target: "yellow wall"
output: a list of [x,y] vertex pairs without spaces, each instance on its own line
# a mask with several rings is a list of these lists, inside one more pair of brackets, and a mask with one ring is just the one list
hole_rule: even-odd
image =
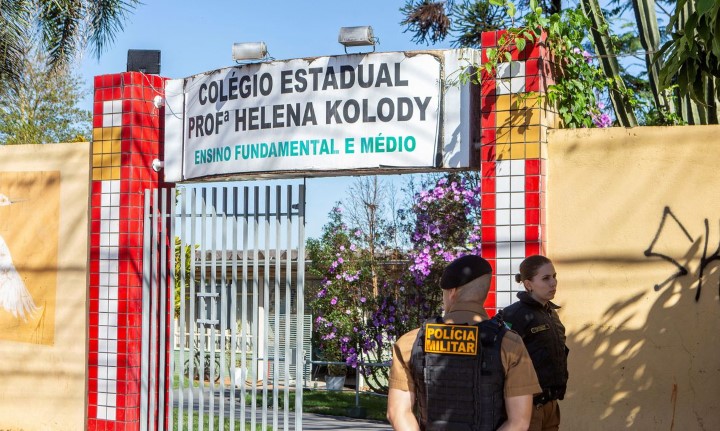
[[44,145],[0,146],[0,193],[10,198],[13,204],[0,206],[0,234],[12,254],[13,264],[38,309],[24,318],[18,318],[0,306],[0,430],[40,431],[81,430],[85,427],[85,402],[87,327],[87,250],[89,178],[89,143]]
[[[719,260],[705,265],[701,292],[698,287],[704,249],[709,257],[720,252],[720,126],[689,127],[551,131],[548,147],[548,251],[556,266],[559,281],[556,302],[563,307],[559,314],[568,331],[570,378],[568,395],[561,405],[564,430],[720,430],[720,337]],[[681,268],[688,273],[656,288]],[[677,266],[653,252],[677,262]]]

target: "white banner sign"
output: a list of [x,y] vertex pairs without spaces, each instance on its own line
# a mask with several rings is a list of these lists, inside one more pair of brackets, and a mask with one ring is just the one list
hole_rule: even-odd
[[188,179],[215,175],[258,172],[337,170],[385,167],[432,167],[438,150],[442,58],[430,54],[379,53],[375,54],[299,59],[233,67],[197,75],[184,80],[183,153],[183,178]]

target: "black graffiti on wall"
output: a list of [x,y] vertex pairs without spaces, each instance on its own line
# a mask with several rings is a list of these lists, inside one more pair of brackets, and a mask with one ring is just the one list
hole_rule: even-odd
[[[674,265],[676,269],[676,272],[663,281],[654,286],[656,291],[670,284],[674,281],[689,274],[686,264],[680,263],[678,259],[658,252],[654,249],[661,238],[663,233],[667,231],[665,223],[669,221],[677,225],[689,242],[691,248],[695,242],[687,229],[679,219],[675,215],[670,208],[666,206],[663,211],[663,215],[656,233],[650,245],[644,252],[645,257],[658,257]],[[698,284],[695,297],[696,302],[701,296],[703,279],[710,264],[716,261],[720,261],[720,242],[713,253],[708,254],[709,238],[709,221],[705,217],[704,222],[703,250],[702,255],[697,273],[697,280]],[[720,279],[717,286],[720,293]]]

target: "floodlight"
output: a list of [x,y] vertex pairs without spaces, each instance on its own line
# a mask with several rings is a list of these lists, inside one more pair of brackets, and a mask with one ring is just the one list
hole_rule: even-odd
[[149,74],[160,74],[160,64],[161,52],[158,50],[151,50],[129,49],[127,57],[127,71],[129,72],[134,71]]
[[234,43],[232,49],[232,58],[237,61],[248,60],[258,60],[265,59],[268,53],[266,44],[263,42],[247,42],[245,43]]
[[338,38],[338,42],[344,46],[347,51],[347,47],[366,46],[373,46],[373,52],[377,40],[373,34],[372,26],[356,26],[354,27],[341,27]]

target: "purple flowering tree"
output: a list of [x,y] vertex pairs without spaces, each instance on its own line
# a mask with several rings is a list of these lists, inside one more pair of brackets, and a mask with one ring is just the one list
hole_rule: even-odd
[[[308,286],[308,302],[314,317],[313,345],[325,361],[342,362],[345,367],[357,368],[366,378],[366,384],[375,392],[387,392],[388,367],[366,366],[362,364],[387,362],[390,357],[391,347],[400,335],[418,326],[429,317],[440,313],[442,295],[438,286],[441,273],[447,263],[460,255],[480,252],[480,197],[478,172],[428,177],[420,186],[421,190],[413,196],[410,208],[399,211],[405,220],[404,231],[408,237],[406,249],[368,250],[367,234],[360,229],[347,226],[343,219],[343,212],[339,205],[331,211],[321,239],[308,239],[308,255],[312,262],[307,271],[323,279],[317,287]],[[329,373],[338,372],[337,367],[329,367]]]
[[[440,276],[448,262],[463,254],[480,253],[480,201],[479,178],[477,171],[459,174],[449,174],[439,177],[431,177],[421,185],[421,190],[414,195],[410,209],[404,211],[406,233],[409,237],[410,248],[406,251],[404,270],[388,271],[394,277],[387,277],[380,288],[379,295],[374,298],[374,305],[361,339],[363,352],[376,362],[382,362],[388,355],[392,344],[405,332],[417,327],[429,317],[440,313],[442,297],[439,287]],[[362,370],[364,374],[371,377],[367,381],[386,382],[388,368],[368,367]],[[375,390],[379,392],[386,391],[385,387]]]
[[308,269],[309,273],[321,277],[320,286],[308,286],[308,302],[314,317],[314,331],[313,342],[319,357],[328,362],[341,362],[344,364],[330,364],[327,371],[331,375],[344,375],[348,366],[353,368],[357,367],[361,333],[364,323],[364,311],[368,292],[372,292],[372,280],[368,270],[356,245],[361,234],[350,230],[343,221],[342,210],[339,204],[329,214],[329,221],[323,228],[323,233],[321,239],[309,239],[307,249],[312,263]]

